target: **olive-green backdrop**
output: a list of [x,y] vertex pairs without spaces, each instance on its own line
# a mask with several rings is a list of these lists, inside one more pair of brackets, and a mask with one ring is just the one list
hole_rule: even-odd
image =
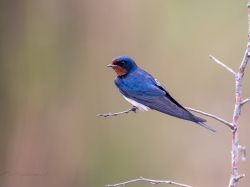
[[[96,0],[2,0],[0,4],[0,155],[0,187],[99,187],[136,178],[140,176],[156,179],[170,180],[195,186],[209,187],[213,186],[220,187],[228,185],[231,165],[231,132],[228,127],[210,118],[204,117],[210,126],[216,128],[218,132],[213,133],[192,123],[171,117],[154,111],[134,113],[109,118],[97,117],[97,113],[116,112],[132,107],[124,99],[114,85],[115,72],[105,66],[117,55],[129,55],[144,69],[157,78],[182,105],[205,111],[231,121],[234,107],[234,78],[230,73],[208,58],[213,55],[236,71],[242,59],[247,43],[248,20],[247,15],[247,1],[187,0],[126,0],[121,1],[113,0],[100,1]],[[239,129],[239,143],[250,148],[250,103],[243,106]],[[247,175],[239,183],[239,187],[250,187],[250,161],[248,157],[246,161],[239,161],[239,172]],[[243,98],[250,97],[250,64],[244,76],[243,87]],[[134,183],[128,187],[150,187],[150,183]]]

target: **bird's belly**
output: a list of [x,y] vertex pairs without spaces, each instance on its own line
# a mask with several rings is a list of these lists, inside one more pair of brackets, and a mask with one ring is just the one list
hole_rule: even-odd
[[150,110],[150,108],[135,101],[124,96],[123,96],[126,100],[134,106],[135,106],[141,111],[146,111]]

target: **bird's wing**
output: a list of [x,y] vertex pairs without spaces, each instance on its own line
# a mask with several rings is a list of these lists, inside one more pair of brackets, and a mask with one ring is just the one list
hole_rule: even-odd
[[181,108],[184,108],[182,109],[186,110],[183,106],[178,103],[169,93],[165,87],[156,79],[154,79],[156,84],[158,87],[160,89],[164,91],[166,95],[164,96],[166,97],[171,101]]
[[190,114],[193,116],[191,117],[196,119],[192,121],[197,122],[206,122],[206,120],[197,116],[196,116],[191,113],[185,108],[181,105],[172,97],[164,86],[156,79],[155,80],[156,84],[161,90],[165,91],[166,95],[165,96],[171,101],[176,104],[176,105],[184,110],[185,110]]
[[166,89],[157,81],[153,80],[152,82],[148,82],[144,85],[142,81],[141,84],[130,84],[132,83],[127,84],[126,81],[119,82],[115,82],[118,88],[122,94],[126,97],[134,100],[137,102],[149,107],[150,108],[161,112],[167,114],[183,119],[194,121],[196,121],[196,120],[192,114],[188,111],[172,98]]

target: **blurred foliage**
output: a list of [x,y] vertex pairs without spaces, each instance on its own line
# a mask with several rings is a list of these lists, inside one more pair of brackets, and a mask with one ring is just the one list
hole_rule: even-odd
[[[105,66],[117,55],[128,55],[135,59],[138,65],[149,72],[160,81],[181,104],[217,115],[231,122],[234,104],[234,79],[229,73],[208,58],[210,53],[236,71],[244,54],[247,41],[247,1],[197,1],[193,0],[185,1],[149,1],[115,1],[41,0],[8,0],[2,0],[0,4],[0,21],[1,25],[0,38],[0,101],[0,126],[0,174],[6,172],[32,172],[36,173],[48,172],[47,177],[11,176],[4,174],[0,175],[0,186],[7,187],[37,187],[74,186],[78,187],[103,186],[110,183],[117,183],[142,176],[155,179],[170,180],[195,186],[225,186],[229,183],[231,156],[231,132],[227,127],[210,118],[206,118],[209,124],[219,131],[212,133],[192,123],[174,118],[154,111],[106,118],[97,117],[97,113],[116,112],[127,109],[131,106],[123,98],[113,83],[116,74]],[[250,105],[245,105],[240,120],[240,144],[250,148],[249,133],[250,129],[248,116]],[[250,160],[239,161],[240,173],[245,173],[246,177],[241,180],[238,187],[250,186]],[[250,95],[249,66],[244,77],[243,92],[244,99]],[[150,184],[137,183],[129,186],[150,186]]]

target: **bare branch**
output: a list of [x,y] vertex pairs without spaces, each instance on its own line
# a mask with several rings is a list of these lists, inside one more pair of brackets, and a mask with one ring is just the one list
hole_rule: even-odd
[[250,101],[250,97],[246,99],[241,102],[241,105],[243,105]]
[[241,111],[241,106],[245,103],[249,101],[245,100],[242,103],[242,81],[244,74],[245,69],[247,65],[249,59],[250,49],[250,0],[249,0],[248,5],[248,24],[249,24],[247,48],[244,55],[241,65],[240,65],[238,73],[236,75],[236,80],[235,99],[235,104],[233,118],[233,126],[235,127],[235,131],[232,132],[232,150],[231,155],[232,153],[232,159],[231,164],[232,162],[231,170],[231,174],[229,183],[229,187],[236,187],[237,185],[238,180],[245,176],[244,174],[239,176],[238,172],[238,168],[239,148],[238,144],[239,146],[238,140],[239,142],[238,135],[238,127],[239,119]]
[[248,5],[248,21],[249,25],[248,36],[247,48],[244,55],[242,62],[239,68],[239,70],[236,76],[236,90],[235,95],[236,99],[234,112],[233,119],[233,125],[235,126],[236,130],[233,132],[232,137],[232,164],[231,175],[229,183],[229,187],[230,186],[236,187],[238,180],[244,176],[245,175],[239,175],[238,172],[238,159],[239,155],[238,142],[238,121],[241,111],[241,106],[246,103],[247,103],[249,98],[243,101],[242,100],[242,81],[244,74],[245,69],[247,65],[249,59],[250,49],[250,0],[249,0]]
[[182,187],[192,187],[184,184],[182,184],[171,181],[156,180],[148,179],[141,177],[138,179],[136,179],[128,181],[121,183],[111,185],[109,184],[105,186],[108,187],[112,187],[123,186],[127,184],[136,182],[143,181],[151,183],[152,185],[163,184],[170,184]]
[[235,78],[236,74],[231,68],[230,68],[221,62],[211,55],[209,55],[210,58],[220,65],[226,69],[234,75]]
[[135,113],[136,113],[136,111],[138,108],[134,106],[132,108],[121,112],[114,113],[110,113],[110,112],[106,114],[100,114],[96,115],[99,117],[100,116],[106,117],[111,116],[116,116],[121,114],[125,114],[126,113],[127,114],[132,111]]
[[207,113],[206,113],[202,111],[197,110],[192,108],[185,107],[186,109],[191,111],[199,113],[212,118],[219,121],[224,124],[231,128],[233,130],[234,130],[234,126],[230,123],[225,120],[218,117],[214,115]]

